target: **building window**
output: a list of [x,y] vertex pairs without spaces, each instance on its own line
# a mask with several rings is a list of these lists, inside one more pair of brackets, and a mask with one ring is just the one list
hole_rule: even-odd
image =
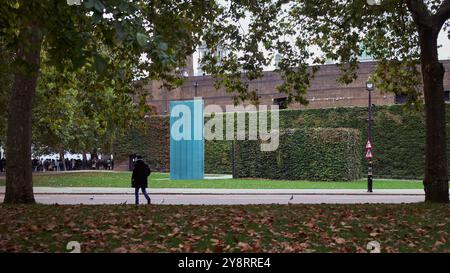
[[277,98],[273,99],[273,102],[274,104],[279,106],[279,109],[287,109],[287,98],[285,97],[281,97],[283,98]]
[[446,101],[450,101],[450,91],[444,91],[444,100]]

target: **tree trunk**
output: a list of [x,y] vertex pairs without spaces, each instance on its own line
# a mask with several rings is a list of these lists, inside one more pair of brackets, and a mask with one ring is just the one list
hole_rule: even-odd
[[83,151],[82,158],[82,169],[87,169],[87,156],[86,151]]
[[6,152],[7,159],[6,170],[6,189],[4,202],[9,204],[20,203],[35,203],[33,192],[32,177],[31,150],[32,122],[32,104],[38,77],[40,61],[40,54],[42,39],[36,25],[32,25],[21,29],[19,37],[30,44],[25,45],[23,41],[19,44],[16,54],[16,58],[24,64],[15,72],[11,95],[9,104]]
[[91,166],[92,164],[91,168],[96,170],[97,168],[97,163],[98,159],[97,148],[93,149],[93,150],[91,154]]
[[64,150],[60,150],[59,154],[61,163],[62,163],[63,169],[62,171],[66,171],[67,169],[65,162]]
[[449,201],[447,149],[445,114],[445,105],[443,84],[444,68],[438,59],[437,42],[437,38],[439,31],[433,28],[424,26],[419,26],[419,37],[421,52],[421,66],[423,78],[423,87],[425,103],[426,117],[426,148],[425,177],[423,182],[425,193],[425,201],[433,202],[448,203]]

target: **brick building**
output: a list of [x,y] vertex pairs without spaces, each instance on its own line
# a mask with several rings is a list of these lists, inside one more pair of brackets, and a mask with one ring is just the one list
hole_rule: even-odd
[[[375,64],[373,61],[361,62],[358,72],[358,79],[348,85],[341,85],[335,81],[339,72],[339,68],[333,64],[322,65],[312,82],[307,94],[309,105],[305,106],[294,103],[288,106],[288,109],[298,109],[361,106],[367,106],[367,92],[365,88],[365,84]],[[155,106],[158,114],[168,114],[169,108],[169,102],[172,100],[184,100],[191,99],[196,95],[203,98],[206,105],[214,104],[222,106],[233,104],[232,98],[232,94],[228,93],[221,89],[217,90],[214,86],[214,79],[210,76],[192,76],[185,81],[184,85],[171,91],[160,89],[158,82],[154,82],[144,88],[152,95],[148,102],[149,104]],[[277,73],[268,71],[264,73],[264,77],[250,82],[250,89],[258,88],[261,104],[270,105],[277,101],[282,101],[285,95],[276,91],[276,87],[282,83],[282,80]],[[378,90],[374,90],[372,98],[374,105],[387,105],[404,102],[404,98],[391,93],[384,94]],[[446,99],[449,100],[450,92],[450,60],[442,60],[446,73],[444,77],[444,87]],[[191,72],[192,68],[187,70]]]

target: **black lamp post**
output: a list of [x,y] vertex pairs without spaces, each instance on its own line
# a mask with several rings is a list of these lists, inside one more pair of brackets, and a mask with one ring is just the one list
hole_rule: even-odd
[[[197,97],[198,83],[196,80],[194,83],[194,98]],[[190,78],[189,77],[189,75],[187,71],[182,71],[182,76],[186,79]]]
[[199,82],[195,81],[194,86],[195,90],[194,97],[195,99],[197,97],[198,83]]
[[366,156],[368,160],[368,192],[372,192],[373,179],[373,175],[372,166],[373,165],[372,160],[371,146],[372,140],[372,125],[373,119],[372,114],[373,116],[372,109],[371,93],[374,89],[374,86],[372,82],[367,80],[366,85],[366,89],[368,92],[368,144],[370,144],[370,147],[366,147],[368,150]]

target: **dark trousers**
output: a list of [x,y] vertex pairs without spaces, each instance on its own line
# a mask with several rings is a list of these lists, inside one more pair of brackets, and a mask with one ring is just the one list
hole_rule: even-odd
[[142,187],[141,188],[135,188],[135,204],[139,204],[139,189],[141,189],[141,190],[143,194],[147,200],[148,201],[150,201],[150,198],[146,190],[146,188]]

